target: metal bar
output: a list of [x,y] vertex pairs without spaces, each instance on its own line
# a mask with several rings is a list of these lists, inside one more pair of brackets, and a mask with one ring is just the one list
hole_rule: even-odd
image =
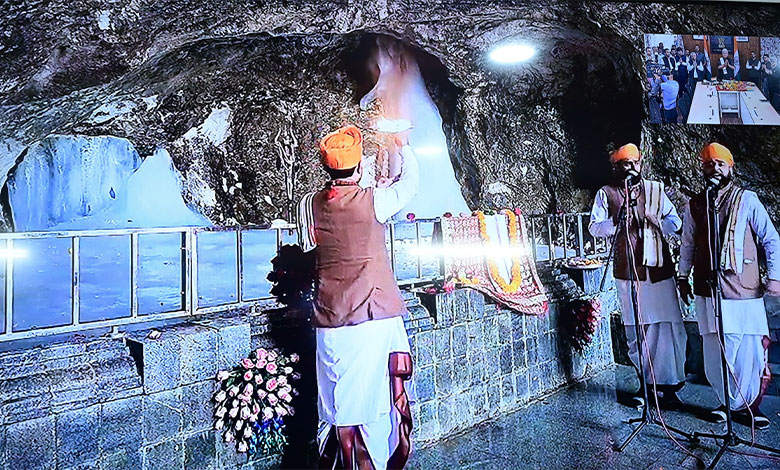
[[239,227],[243,230],[275,230],[286,229],[291,230],[297,227],[293,224],[280,224],[273,227],[274,228],[246,225],[226,226],[204,227],[194,227],[188,226],[157,228],[138,228],[116,229],[82,230],[40,232],[10,232],[0,233],[0,240],[9,239],[16,239],[63,238],[71,238],[77,236],[83,238],[87,237],[110,236],[129,235],[133,233],[142,234],[162,234],[179,233],[188,230],[193,230],[197,232],[211,232],[232,231]]
[[189,310],[193,315],[198,309],[198,267],[197,232],[193,229],[189,230],[191,238],[190,245],[191,249],[190,254],[190,306]]
[[137,318],[138,314],[138,285],[139,263],[139,233],[131,233],[130,238],[130,254],[131,276],[130,275],[131,287],[130,299],[131,315],[132,318]]
[[585,253],[584,248],[584,236],[583,232],[582,215],[577,213],[577,222],[579,253],[579,257],[584,257]]
[[5,313],[5,334],[8,335],[13,333],[13,279],[14,265],[13,246],[14,244],[12,239],[8,239],[6,242],[5,278]]
[[548,260],[551,262],[555,260],[555,256],[554,243],[552,235],[552,219],[553,215],[549,214],[546,219],[547,220],[548,242]]
[[563,237],[563,259],[569,259],[568,252],[568,232],[567,215],[563,213],[562,218],[562,223],[563,231],[562,230]]
[[421,245],[420,226],[420,222],[415,222],[415,228],[417,251],[417,278],[422,278],[422,262]]
[[181,296],[181,307],[183,311],[191,312],[190,303],[190,293],[189,274],[191,270],[191,239],[189,231],[186,230],[181,233],[180,247],[181,251],[180,257],[181,267],[181,284],[180,288]]
[[391,270],[395,273],[396,269],[395,260],[396,262],[395,255],[395,232],[394,228],[395,224],[389,224],[390,246],[390,252]]
[[537,250],[536,234],[535,227],[535,217],[529,217],[531,237],[532,249],[532,256],[535,262],[538,262],[537,255],[538,257]]
[[71,305],[72,325],[76,326],[80,325],[80,237],[73,237],[71,240],[71,281],[72,285],[71,290]]
[[239,303],[243,301],[243,246],[242,248],[243,240],[242,231],[239,227],[236,231],[236,298]]
[[109,328],[113,326],[145,323],[150,321],[154,321],[178,318],[186,318],[189,314],[185,311],[174,311],[176,312],[161,313],[145,316],[140,316],[134,319],[130,317],[101,321],[81,323],[78,325],[68,325],[57,327],[43,328],[14,333],[5,334],[0,337],[0,342],[21,339],[77,332],[93,329],[102,328]]

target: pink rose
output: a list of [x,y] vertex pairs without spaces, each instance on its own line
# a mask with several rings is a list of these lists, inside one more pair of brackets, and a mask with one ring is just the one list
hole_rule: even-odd
[[272,393],[270,393],[267,397],[267,399],[270,405],[274,406],[275,405],[278,403],[278,399],[277,396]]
[[275,362],[271,362],[267,364],[266,369],[269,373],[273,373],[272,374],[276,372],[278,367]]
[[259,369],[261,369],[265,368],[268,362],[264,359],[260,360],[259,360],[256,365]]
[[406,217],[408,221],[414,221],[415,219],[415,214],[410,212],[411,213],[407,213]]
[[247,370],[243,376],[243,377],[245,381],[249,381],[252,379],[253,375],[252,371],[248,370],[248,372]]
[[254,363],[248,358],[244,358],[241,362],[242,367],[243,367],[246,369],[250,369],[254,367]]
[[298,354],[293,353],[292,355],[291,353],[290,360],[291,362],[296,363],[298,362],[300,358]]
[[267,350],[263,348],[260,348],[256,350],[256,358],[259,360],[267,358],[268,352]]
[[442,215],[446,218],[449,218],[453,216],[451,212],[446,212]]
[[256,374],[254,378],[255,383],[260,384],[263,382],[263,379],[261,375],[260,374]]
[[274,390],[277,387],[278,383],[276,379],[270,378],[266,383],[266,388],[269,392]]

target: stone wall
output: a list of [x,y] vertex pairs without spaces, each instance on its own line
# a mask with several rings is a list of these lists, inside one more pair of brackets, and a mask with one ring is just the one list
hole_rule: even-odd
[[[314,336],[306,312],[277,310],[257,313],[235,311],[161,328],[161,337],[152,340],[147,331],[129,332],[125,338],[74,338],[68,342],[0,352],[0,470],[173,469],[213,469],[298,468],[311,467],[316,456],[316,388],[314,364]],[[516,314],[488,302],[483,295],[466,289],[447,294],[431,295],[404,293],[411,313],[406,323],[416,367],[410,390],[414,419],[414,440],[422,446],[528,403],[571,381],[580,380],[612,363],[609,315],[605,315],[591,346],[582,354],[573,354],[558,333],[559,306],[552,302],[549,314],[541,318]],[[228,368],[257,346],[273,346],[301,354],[299,396],[294,403],[297,413],[286,421],[290,444],[285,455],[250,461],[212,431],[210,396],[216,388],[213,378],[218,370]],[[612,289],[603,298],[605,305],[614,305]]]

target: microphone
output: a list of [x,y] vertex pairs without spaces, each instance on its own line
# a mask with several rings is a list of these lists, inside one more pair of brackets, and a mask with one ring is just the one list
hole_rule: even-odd
[[713,176],[711,177],[706,179],[705,181],[705,185],[706,185],[708,189],[713,189],[717,188],[720,184],[722,179],[718,176]]
[[640,173],[633,169],[628,169],[630,170],[627,170],[624,176],[624,181],[628,181],[628,183],[633,184],[637,183],[640,177]]

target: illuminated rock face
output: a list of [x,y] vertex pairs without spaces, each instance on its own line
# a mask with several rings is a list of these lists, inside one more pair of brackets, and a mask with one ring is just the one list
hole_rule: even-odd
[[[26,148],[50,135],[110,135],[130,140],[142,158],[151,155],[158,146],[165,146],[182,175],[184,199],[217,224],[269,222],[282,215],[290,202],[284,192],[284,168],[278,164],[274,136],[292,129],[297,139],[294,200],[322,186],[325,176],[318,162],[317,139],[346,122],[368,123],[358,101],[376,85],[376,77],[361,77],[376,43],[375,34],[400,39],[413,55],[426,89],[441,118],[450,165],[443,165],[449,185],[455,180],[469,208],[520,207],[527,212],[587,210],[595,190],[608,178],[607,147],[631,141],[643,144],[650,172],[664,179],[672,191],[698,184],[695,153],[707,139],[720,139],[736,149],[739,176],[744,181],[760,181],[759,196],[768,201],[771,215],[778,215],[777,182],[761,176],[777,173],[780,138],[776,128],[680,127],[673,132],[645,124],[642,35],[651,31],[733,32],[745,29],[758,36],[777,36],[780,13],[772,6],[701,4],[685,5],[558,1],[482,2],[422,2],[409,0],[336,2],[330,0],[294,2],[271,1],[248,4],[237,0],[180,2],[175,0],[126,6],[106,0],[10,3],[1,20],[0,51],[0,185]],[[518,38],[532,44],[538,52],[530,62],[504,68],[489,62],[486,55],[495,44]],[[213,122],[227,122],[228,128],[211,133]],[[8,202],[0,198],[7,217]]]

